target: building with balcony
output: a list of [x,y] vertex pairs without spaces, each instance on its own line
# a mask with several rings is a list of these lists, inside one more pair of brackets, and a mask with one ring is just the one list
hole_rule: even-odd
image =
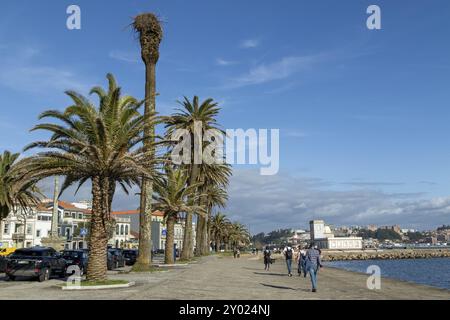
[[[34,208],[30,208],[23,212],[19,210],[10,214],[7,218],[2,221],[1,227],[3,231],[0,241],[2,247],[14,247],[18,248],[39,246],[42,244],[41,240],[50,236],[53,210],[53,202],[50,200],[45,200],[41,204]],[[83,249],[88,247],[88,234],[81,231],[88,231],[91,217],[91,209],[88,202],[73,203],[58,201],[58,235],[66,239],[64,248],[68,250],[77,249]],[[110,244],[118,247],[123,246],[128,241],[133,238],[130,233],[131,228],[130,223],[130,219],[117,217],[116,224],[116,232],[112,232]]]

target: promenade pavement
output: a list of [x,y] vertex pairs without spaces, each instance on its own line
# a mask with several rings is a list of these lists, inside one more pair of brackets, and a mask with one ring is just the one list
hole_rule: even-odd
[[211,299],[222,299],[231,300],[235,299],[254,300],[260,299],[264,300],[293,299],[299,300],[320,299],[450,299],[450,291],[393,280],[383,278],[381,284],[381,290],[369,290],[366,284],[368,275],[355,273],[331,268],[323,268],[318,275],[318,293],[310,292],[311,286],[309,278],[299,277],[295,272],[293,277],[287,277],[286,267],[282,258],[278,258],[269,271],[264,271],[264,267],[261,259],[254,256],[242,256],[239,260],[231,257],[210,256],[201,259],[196,263],[183,267],[174,268],[165,272],[117,274],[110,274],[109,279],[122,279],[136,282],[136,286],[124,289],[112,290],[67,292],[54,287],[62,281],[54,279],[44,283],[39,283],[35,281],[21,280],[12,282],[4,280],[3,275],[0,275],[0,299],[29,299],[33,300],[54,299],[80,300],[101,299],[117,299],[121,300],[132,299],[186,299],[190,300]]

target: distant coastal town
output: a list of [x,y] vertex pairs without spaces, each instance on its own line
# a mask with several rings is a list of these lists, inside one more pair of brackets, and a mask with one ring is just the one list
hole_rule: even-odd
[[252,244],[256,247],[260,247],[268,245],[274,248],[281,247],[288,245],[306,245],[312,241],[316,242],[318,246],[324,249],[353,250],[351,249],[382,249],[433,248],[448,247],[450,236],[450,225],[445,225],[438,227],[434,230],[422,231],[413,229],[403,228],[399,225],[383,226],[372,225],[362,226],[335,226],[326,224],[323,220],[315,220],[310,222],[310,230],[296,229],[280,229],[267,233],[258,233],[252,237]]

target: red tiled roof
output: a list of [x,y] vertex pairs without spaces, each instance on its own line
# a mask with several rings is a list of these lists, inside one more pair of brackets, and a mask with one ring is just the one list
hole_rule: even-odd
[[63,208],[66,209],[81,209],[77,207],[70,203],[63,201],[58,201],[58,205]]
[[45,212],[49,212],[53,211],[46,206],[47,205],[40,203],[42,204],[38,204],[36,208],[38,210],[36,211]]
[[132,230],[131,229],[130,234],[137,239],[139,238],[139,232],[136,232]]

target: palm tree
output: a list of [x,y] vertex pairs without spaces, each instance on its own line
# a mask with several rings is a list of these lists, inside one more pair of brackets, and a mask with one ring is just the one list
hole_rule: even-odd
[[233,249],[242,245],[248,245],[250,241],[250,235],[246,227],[240,223],[238,222],[234,222],[229,225],[229,229],[227,237],[228,237],[227,242],[231,245]]
[[4,151],[0,156],[0,242],[3,234],[2,220],[7,218],[11,212],[19,209],[23,212],[27,212],[32,206],[36,206],[39,202],[42,194],[36,186],[36,179],[27,179],[24,177],[27,172],[20,168],[23,161],[18,161],[20,154],[18,153],[13,154],[8,151]]
[[221,213],[217,213],[216,215],[212,217],[210,226],[211,230],[211,236],[215,243],[215,251],[218,252],[223,241],[224,241],[228,231],[228,227],[230,223],[229,219],[225,215]]
[[[145,78],[145,115],[148,117],[156,112],[156,65],[159,59],[159,46],[163,36],[163,33],[160,22],[154,14],[150,13],[145,13],[134,17],[133,28],[139,35],[141,50],[141,56],[144,63],[146,71]],[[152,207],[153,181],[144,177],[142,181],[140,199],[140,215],[139,252],[137,260],[137,264],[149,266],[151,262],[151,223]],[[149,120],[144,129],[144,135],[147,139],[144,143],[144,148],[148,158],[153,160],[155,152],[152,142],[155,133],[155,128],[153,123]]]
[[107,261],[107,243],[109,239],[109,231],[113,221],[111,214],[111,205],[117,183],[126,193],[133,184],[140,184],[140,177],[151,177],[152,173],[148,168],[152,164],[139,144],[144,140],[143,133],[144,126],[150,122],[155,122],[155,116],[148,117],[140,115],[139,110],[142,103],[129,96],[121,96],[121,89],[117,86],[113,76],[108,73],[109,88],[107,92],[97,86],[90,92],[98,95],[100,102],[99,107],[95,107],[87,98],[73,91],[67,91],[66,94],[73,100],[73,104],[62,112],[55,110],[46,111],[40,115],[40,119],[48,118],[59,120],[63,124],[45,123],[36,125],[32,130],[44,130],[53,134],[48,141],[39,141],[31,144],[25,149],[36,148],[45,148],[46,150],[31,157],[23,165],[28,171],[28,176],[38,179],[56,175],[60,175],[66,177],[60,192],[61,193],[74,183],[78,183],[78,190],[86,181],[91,180],[92,206],[92,216],[90,224],[90,240],[89,244],[90,256],[87,272],[87,280],[100,281],[106,280]]
[[189,178],[185,171],[179,168],[178,169],[174,169],[169,166],[165,168],[166,175],[161,181],[155,184],[155,188],[157,193],[154,198],[156,201],[156,209],[164,213],[164,217],[167,227],[165,250],[165,264],[174,264],[174,254],[173,250],[174,244],[174,227],[180,213],[183,212],[192,212],[203,213],[205,209],[199,206],[190,204],[188,199],[194,197],[194,201],[198,195],[194,195],[197,185],[187,186],[188,178]]
[[214,164],[210,165],[206,164],[202,164],[200,168],[200,179],[204,182],[201,187],[202,191],[205,195],[201,200],[204,201],[207,211],[207,215],[203,217],[201,216],[198,217],[197,234],[197,247],[200,247],[199,255],[205,255],[209,253],[209,246],[211,238],[210,235],[210,221],[214,207],[224,208],[228,199],[228,197],[226,189],[229,183],[229,177],[231,176],[232,172],[231,166],[227,164]]
[[[192,145],[191,152],[191,160],[195,158],[199,151],[196,146],[202,145],[203,134],[208,130],[219,130],[216,118],[220,109],[213,99],[208,99],[201,103],[196,95],[191,102],[186,96],[183,102],[178,103],[183,107],[177,110],[178,112],[169,117],[165,117],[166,127],[168,129],[166,134],[170,139],[177,130],[187,130],[191,136],[191,142],[197,141]],[[187,212],[186,216],[183,251],[182,249],[182,259],[191,259],[193,250],[192,228],[193,216],[192,212]],[[200,164],[192,160],[190,165],[186,165],[189,175],[188,185],[193,185],[200,182]]]

